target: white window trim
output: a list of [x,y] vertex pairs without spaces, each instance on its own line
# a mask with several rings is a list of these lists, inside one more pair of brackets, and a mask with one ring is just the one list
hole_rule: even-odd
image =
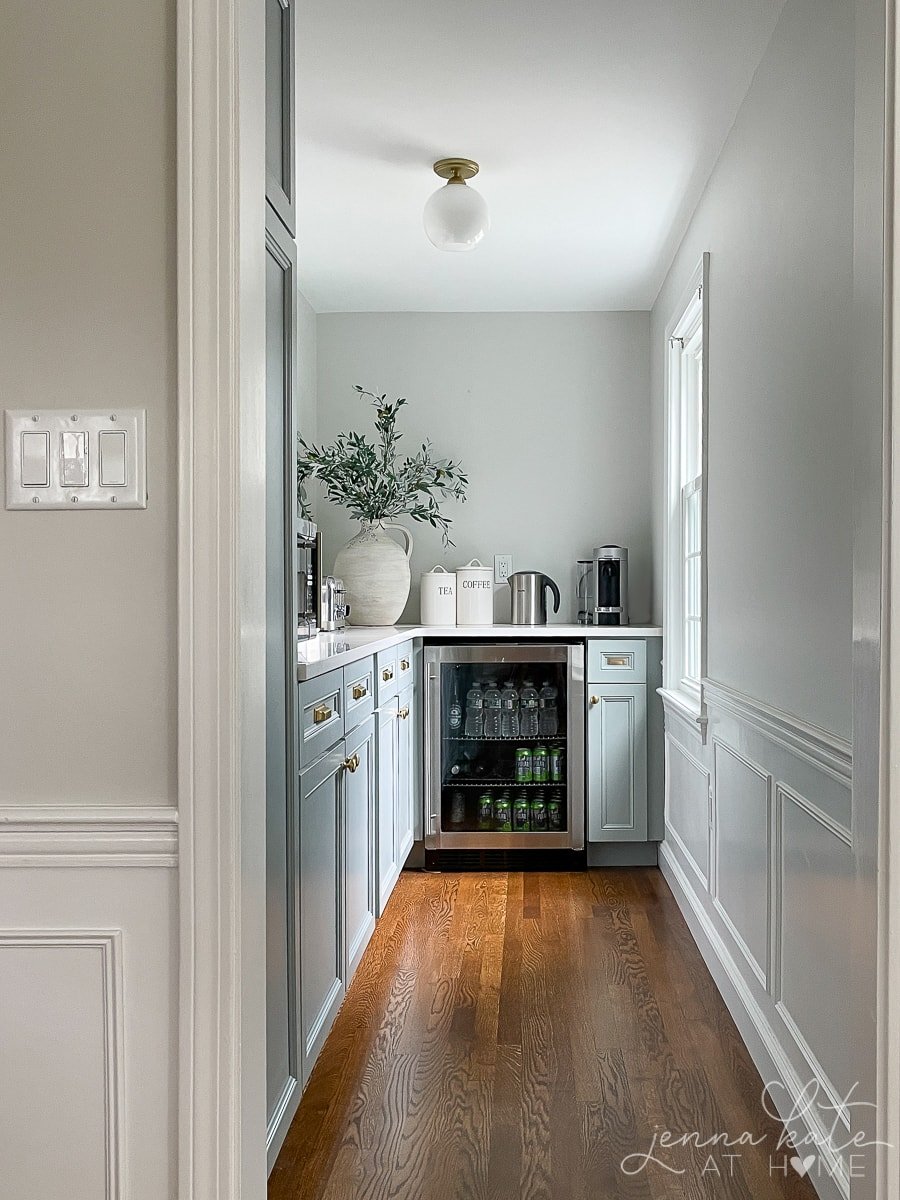
[[[705,731],[706,721],[704,684],[707,674],[708,613],[707,608],[707,506],[708,472],[707,452],[709,359],[708,310],[709,253],[705,253],[691,277],[665,333],[665,508],[664,535],[664,628],[665,632],[662,697],[682,715],[696,721]],[[699,686],[683,676],[681,656],[684,599],[682,594],[683,526],[681,470],[681,437],[671,438],[670,431],[681,428],[683,413],[681,403],[680,372],[675,370],[681,347],[676,347],[673,339],[680,339],[685,331],[695,326],[700,315],[703,336],[701,394],[702,448],[701,477],[701,621]]]

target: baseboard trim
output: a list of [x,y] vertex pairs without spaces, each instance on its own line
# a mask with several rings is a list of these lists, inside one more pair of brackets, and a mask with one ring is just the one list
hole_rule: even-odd
[[0,867],[176,867],[178,862],[178,812],[173,806],[146,806],[0,805]]
[[[668,845],[660,843],[659,866],[710,972],[764,1082],[778,1080],[786,1088],[786,1103],[778,1108],[785,1116],[798,1104],[801,1112],[810,1106],[799,1105],[804,1085],[781,1044],[771,1023],[748,987],[730,950],[697,896],[687,875]],[[809,1176],[822,1200],[850,1200],[850,1183],[845,1160],[830,1150],[827,1129],[811,1110],[801,1116],[797,1132],[800,1139],[808,1134],[813,1139],[827,1169],[817,1177]],[[819,1081],[826,1093],[832,1091],[823,1077]]]

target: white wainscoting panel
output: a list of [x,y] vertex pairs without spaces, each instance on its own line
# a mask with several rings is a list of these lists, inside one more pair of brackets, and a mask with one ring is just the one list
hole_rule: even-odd
[[[780,881],[780,1010],[800,1048],[821,1077],[833,1086],[834,1100],[846,1097],[854,1081],[850,1039],[838,1033],[853,1028],[850,1007],[854,995],[851,940],[853,931],[847,927],[846,914],[852,911],[854,865],[849,831],[835,826],[811,805],[785,788],[778,788]],[[827,970],[827,986],[823,986],[823,969]]]
[[[854,1001],[850,943],[853,931],[845,927],[853,878],[851,839],[851,755],[848,743],[721,684],[706,680],[707,736],[666,703],[666,831],[659,862],[765,1081],[777,1079],[786,1087],[781,1109],[786,1114],[811,1082],[819,1086],[822,1105],[839,1101],[853,1085],[850,1009]],[[848,1164],[843,1154],[822,1151],[825,1170],[813,1181],[823,1197],[849,1197]],[[824,1143],[835,1114],[803,1106],[805,1127]],[[708,865],[703,858],[703,828],[710,819],[713,833]],[[707,773],[712,782],[711,807],[703,785]]]
[[690,750],[677,738],[666,733],[666,836],[678,841],[682,854],[704,888],[708,887],[710,870],[710,851],[709,772]]
[[52,1200],[168,1200],[176,1195],[177,1107],[177,825],[170,809],[160,821],[137,810],[132,823],[117,809],[104,822],[101,812],[58,808],[0,813],[0,1195]]
[[714,903],[750,966],[765,987],[768,975],[770,925],[769,920],[769,876],[771,840],[771,782],[767,773],[723,743],[715,742],[713,746],[714,776]]

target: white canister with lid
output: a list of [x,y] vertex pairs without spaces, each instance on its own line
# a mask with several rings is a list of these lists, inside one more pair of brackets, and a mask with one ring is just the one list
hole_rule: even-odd
[[420,599],[421,611],[421,621],[423,625],[454,626],[457,622],[457,578],[455,572],[448,572],[443,566],[437,565],[430,571],[422,574]]
[[477,559],[473,559],[466,565],[457,569],[457,625],[493,625],[493,574],[491,568],[486,567]]

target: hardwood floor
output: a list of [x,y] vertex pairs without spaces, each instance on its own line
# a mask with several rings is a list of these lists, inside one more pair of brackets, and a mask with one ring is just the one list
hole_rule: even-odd
[[[658,870],[617,869],[555,874],[404,874],[368,949],[312,1076],[270,1180],[269,1200],[655,1200],[717,1198],[813,1200],[814,1190],[789,1164],[790,1149],[775,1150],[781,1130],[760,1107],[763,1085]],[[640,1159],[621,1160],[648,1153],[662,1130],[703,1140],[749,1132],[760,1145],[670,1145],[639,1171]]]

